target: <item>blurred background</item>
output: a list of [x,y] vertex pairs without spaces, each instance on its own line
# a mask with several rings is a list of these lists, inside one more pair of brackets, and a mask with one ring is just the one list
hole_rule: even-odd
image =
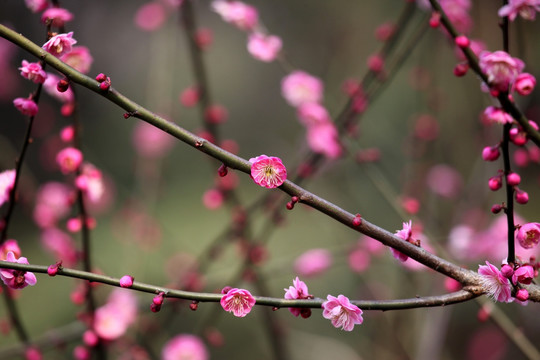
[[[91,234],[95,270],[117,278],[129,273],[139,282],[218,293],[226,285],[249,289],[253,293],[281,298],[297,275],[306,282],[312,295],[322,298],[342,293],[352,299],[393,299],[448,293],[444,277],[420,266],[406,266],[391,257],[390,250],[299,204],[293,211],[284,210],[288,200],[275,190],[262,189],[242,172],[227,175],[238,180],[235,197],[218,207],[202,200],[208,190],[216,188],[217,162],[167,135],[157,134],[134,118],[124,119],[122,109],[80,86],[75,88],[82,128],[81,146],[86,160],[102,171],[106,193],[89,211],[98,221]],[[490,192],[486,182],[501,166],[501,161],[486,163],[481,158],[482,147],[498,143],[502,131],[500,125],[487,126],[479,119],[491,97],[480,91],[480,82],[472,72],[461,78],[453,76],[453,68],[460,60],[442,31],[424,26],[431,15],[419,7],[408,13],[409,20],[395,49],[395,60],[405,54],[396,71],[374,82],[377,90],[357,121],[355,135],[341,138],[346,151],[341,158],[321,162],[315,175],[302,183],[310,191],[394,233],[411,218],[423,246],[446,258],[474,270],[487,260],[498,266],[506,256],[504,220],[488,211],[494,203],[503,202],[504,192]],[[288,310],[257,307],[244,319],[225,313],[217,303],[201,303],[196,312],[189,311],[188,302],[166,300],[161,312],[148,311],[153,296],[136,292],[140,314],[124,335],[110,343],[110,358],[159,358],[163,345],[177,334],[190,333],[201,337],[212,359],[471,359],[538,358],[539,353],[514,339],[522,334],[535,345],[538,339],[538,304],[491,304],[483,299],[443,308],[364,313],[364,323],[349,333],[336,329],[315,309],[309,319],[294,318]],[[263,154],[280,157],[289,170],[303,161],[308,150],[303,127],[281,94],[281,79],[294,69],[302,70],[324,81],[324,105],[335,118],[349,101],[342,88],[347,79],[359,81],[368,72],[367,59],[385,45],[375,36],[376,29],[385,22],[395,24],[408,4],[392,1],[253,1],[264,29],[282,39],[287,66],[279,62],[265,63],[251,57],[246,48],[247,34],[226,23],[211,9],[210,0],[193,3],[198,25],[211,31],[213,42],[203,51],[212,103],[224,106],[229,114],[226,122],[218,126],[221,140],[235,140],[239,155],[247,159]],[[193,132],[200,132],[204,125],[199,108],[182,106],[179,94],[196,83],[190,60],[190,52],[175,4],[158,2],[165,11],[153,30],[143,29],[134,19],[148,1],[67,1],[60,4],[75,16],[66,26],[78,43],[89,48],[94,61],[88,75],[94,78],[99,72],[111,77],[112,87],[131,99]],[[19,199],[8,236],[19,241],[23,255],[33,264],[49,265],[60,259],[45,244],[46,230],[36,224],[36,196],[51,181],[72,186],[73,178],[63,176],[55,162],[56,152],[65,147],[58,134],[72,119],[61,115],[61,103],[45,93],[39,103],[32,141],[24,164]],[[16,300],[23,321],[32,339],[48,339],[44,359],[72,358],[74,347],[81,344],[82,324],[76,317],[85,309],[73,302],[79,281],[38,275],[38,285],[20,291]],[[36,87],[17,73],[22,60],[37,61],[24,51],[0,38],[0,172],[14,167],[28,121],[12,105],[13,98],[27,97]],[[536,150],[519,151],[513,146],[514,169],[522,176],[521,188],[528,192],[531,202],[517,207],[518,223],[540,220],[538,155]],[[539,53],[539,24],[518,18],[510,27],[510,51],[526,63],[525,71],[538,75]],[[40,22],[40,15],[30,12],[21,0],[0,2],[0,21],[40,45],[46,41],[46,27]],[[469,12],[472,23],[470,37],[484,41],[489,51],[501,50],[497,2],[475,1]],[[249,224],[241,235],[226,236],[242,208],[257,202],[272,191],[277,195],[255,209],[248,209]],[[9,331],[7,309],[0,305],[0,353],[18,343],[14,331]],[[299,256],[312,249],[324,249],[321,270],[310,272],[297,263]],[[539,121],[538,91],[515,100],[531,120]],[[68,234],[65,220],[76,215],[76,208],[70,209],[54,226],[80,249],[80,233]],[[103,285],[94,287],[99,305],[105,304],[112,289]],[[358,162],[358,154],[375,154],[374,158]],[[274,206],[282,209],[279,216],[269,216]],[[243,258],[253,259],[246,271]],[[198,263],[199,272],[194,276],[191,270]],[[521,253],[525,260],[534,253]]]

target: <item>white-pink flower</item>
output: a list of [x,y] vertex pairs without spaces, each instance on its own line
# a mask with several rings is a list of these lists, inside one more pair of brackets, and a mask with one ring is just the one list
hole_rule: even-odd
[[479,265],[478,273],[480,274],[481,278],[481,282],[488,296],[499,302],[512,302],[511,290],[512,288],[509,279],[504,276],[499,269],[487,261],[486,260],[486,265]]
[[333,326],[346,331],[352,331],[355,325],[363,323],[362,310],[350,302],[348,298],[343,295],[338,295],[337,298],[328,294],[327,299],[322,305],[323,309],[323,317],[327,319],[331,320]]
[[22,65],[19,69],[21,72],[21,76],[36,83],[36,84],[43,83],[47,77],[47,73],[43,70],[41,64],[38,62],[30,63],[26,60],[22,60]]
[[[12,289],[22,289],[28,285],[32,286],[36,284],[37,280],[35,276],[32,272],[27,272],[22,270],[4,269],[0,269],[0,278],[4,283],[7,286]],[[27,258],[23,257],[17,259],[12,251],[8,251],[5,261],[22,264],[29,264]]]
[[261,155],[257,157],[249,159],[251,166],[251,176],[255,183],[263,187],[270,188],[275,188],[281,186],[287,178],[287,171],[280,158],[276,157],[269,157],[265,155]]
[[319,102],[322,100],[324,87],[321,80],[303,71],[295,71],[282,79],[281,86],[282,95],[290,105],[296,107],[304,103],[311,102]]
[[70,52],[72,50],[72,46],[78,41],[72,38],[74,32],[70,32],[66,34],[59,34],[54,36],[45,43],[42,47],[43,49],[51,54],[56,57],[60,57],[65,54]]
[[180,334],[168,341],[164,346],[162,350],[162,360],[177,360],[181,359],[192,360],[206,360],[210,357],[207,350],[202,340],[196,336],[188,334]]
[[[284,298],[289,300],[304,299],[308,299],[313,297],[309,294],[307,285],[297,277],[293,281],[293,285],[288,288],[284,288],[285,292]],[[301,308],[289,308],[289,310],[293,315],[297,317],[301,314],[302,310]]]
[[282,41],[278,36],[261,34],[263,33],[254,32],[249,35],[248,40],[247,47],[248,51],[254,58],[264,62],[270,62],[276,59],[282,47]]
[[525,20],[535,20],[536,12],[540,11],[540,0],[510,0],[507,5],[505,5],[499,9],[498,14],[501,18],[502,17],[508,16],[509,20],[514,21],[518,14]]
[[252,309],[256,302],[255,298],[251,294],[248,290],[242,289],[234,288],[231,289],[221,298],[220,303],[223,309],[228,312],[232,312],[234,316],[239,317],[245,317]]
[[254,7],[239,1],[230,1],[218,0],[212,2],[211,6],[213,10],[221,16],[224,21],[232,24],[241,30],[247,30],[245,31],[253,30],[258,23],[258,12]]
[[307,277],[314,276],[320,274],[325,271],[331,266],[332,262],[332,258],[331,254],[328,250],[321,248],[317,248],[306,251],[302,254],[295,260],[294,264],[294,268],[295,272],[303,276]]
[[5,202],[9,201],[11,191],[13,188],[16,176],[16,169],[7,170],[0,173],[0,206],[2,206]]

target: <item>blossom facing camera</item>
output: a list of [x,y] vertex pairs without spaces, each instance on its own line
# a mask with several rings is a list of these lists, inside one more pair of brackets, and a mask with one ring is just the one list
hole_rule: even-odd
[[540,223],[526,223],[519,228],[516,235],[516,238],[521,246],[526,249],[529,249],[537,246],[540,240]]
[[[29,285],[32,286],[36,284],[37,280],[35,275],[31,272],[21,270],[5,269],[0,269],[0,278],[4,283],[7,286],[12,289],[21,289]],[[6,261],[14,263],[24,264],[29,265],[28,259],[24,257],[17,259],[12,251],[8,251],[5,262]]]
[[220,303],[223,309],[228,312],[232,312],[234,316],[239,317],[245,317],[251,310],[255,304],[256,300],[255,299],[248,290],[242,289],[234,288],[231,289],[221,298]]
[[479,265],[478,273],[479,273],[482,279],[481,281],[484,288],[488,296],[499,302],[511,302],[512,300],[511,292],[512,288],[508,278],[504,276],[502,272],[496,267],[487,261],[486,260],[486,265]]
[[272,35],[267,35],[260,33],[255,32],[249,35],[247,46],[248,52],[256,59],[265,62],[271,62],[276,59],[282,47],[282,41],[279,37]]
[[323,97],[324,86],[322,81],[320,79],[302,71],[294,71],[281,80],[281,89],[282,95],[291,106],[297,107],[305,103],[314,102],[320,102]]
[[363,323],[362,310],[350,302],[348,298],[343,295],[338,295],[337,298],[328,294],[327,299],[322,305],[323,309],[323,317],[327,319],[331,320],[333,326],[346,331],[352,331],[355,325]]
[[287,178],[287,171],[280,158],[276,157],[270,157],[265,155],[261,155],[257,157],[249,159],[250,163],[252,164],[251,169],[251,176],[255,183],[263,187],[270,188],[275,188],[281,186]]
[[42,47],[44,50],[48,52],[55,57],[59,57],[72,51],[72,46],[78,42],[72,38],[74,32],[70,32],[66,34],[59,34],[54,36],[45,43]]
[[492,52],[484,51],[479,54],[479,65],[482,72],[486,74],[489,84],[494,90],[503,91],[507,91],[514,82],[519,74],[521,73],[525,65],[520,59],[511,57],[509,54],[503,51],[498,51]]

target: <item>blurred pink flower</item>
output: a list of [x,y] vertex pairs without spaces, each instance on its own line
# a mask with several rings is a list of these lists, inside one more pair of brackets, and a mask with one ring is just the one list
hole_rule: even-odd
[[108,298],[107,303],[96,310],[93,326],[95,332],[101,339],[108,340],[114,340],[124,335],[130,325],[135,322],[137,313],[137,299],[132,291],[117,288],[112,291]]
[[307,102],[309,103],[304,103],[297,107],[297,116],[302,124],[307,127],[319,125],[326,124],[331,122],[331,118],[329,113],[327,109],[323,106],[318,103],[312,102]]
[[490,86],[500,91],[508,91],[510,87],[526,65],[520,59],[511,57],[509,54],[503,51],[498,51],[492,52],[484,51],[479,54],[479,66],[483,73],[486,74]]
[[282,47],[282,42],[280,38],[276,36],[272,35],[266,35],[258,32],[254,32],[249,35],[247,45],[248,51],[254,58],[264,62],[270,62],[276,59]]
[[64,54],[61,58],[61,60],[83,74],[87,74],[88,73],[93,62],[93,59],[88,48],[84,46],[75,46],[70,53]]
[[136,26],[140,29],[146,31],[154,31],[162,27],[165,22],[168,12],[165,8],[164,5],[157,1],[153,1],[144,4],[140,6],[135,15],[134,21]]
[[73,14],[66,9],[62,8],[52,7],[44,11],[41,17],[41,21],[45,24],[50,21],[50,25],[56,27],[63,27],[66,22],[73,20]]
[[484,111],[482,115],[482,121],[486,124],[497,123],[501,124],[512,123],[513,119],[511,115],[507,113],[501,108],[496,107],[492,106],[488,106]]
[[536,12],[540,11],[540,0],[509,0],[508,4],[505,5],[499,9],[498,14],[501,17],[509,16],[508,17],[510,21],[514,21],[519,14],[523,19],[528,20],[535,20],[536,16]]
[[48,0],[25,0],[25,3],[28,9],[35,13],[40,12],[44,10],[48,7]]
[[311,126],[307,129],[307,143],[312,151],[318,153],[325,155],[328,159],[337,159],[342,153],[342,148],[339,139],[338,131],[332,122],[326,122],[328,123]]
[[0,260],[6,260],[8,252],[13,252],[16,258],[17,258],[21,256],[21,251],[17,241],[14,239],[9,239],[5,241],[0,245]]
[[54,36],[45,43],[42,47],[45,51],[49,52],[52,55],[56,57],[60,57],[65,54],[70,52],[72,50],[72,46],[78,41],[72,38],[74,32],[70,32],[66,34],[59,34]]
[[192,360],[205,360],[209,359],[209,355],[205,345],[199,337],[188,334],[180,334],[168,341],[164,346],[162,350],[162,360],[177,360],[181,359]]
[[217,0],[212,2],[211,6],[213,10],[221,16],[224,21],[233,24],[239,29],[248,31],[253,30],[258,23],[258,13],[255,7],[251,6],[239,1],[229,1]]
[[173,137],[165,132],[145,122],[141,121],[135,124],[132,140],[133,144],[136,151],[140,156],[148,158],[159,158],[164,156],[171,150],[175,143],[175,141]]
[[[32,272],[28,272],[20,270],[4,269],[0,269],[0,278],[4,283],[7,286],[12,289],[21,289],[29,285],[32,286],[36,284],[37,280],[35,276]],[[12,251],[8,251],[5,261],[14,263],[25,264],[29,264],[27,258],[23,257],[17,259]]]
[[22,65],[19,69],[21,72],[21,76],[27,79],[32,81],[37,84],[44,82],[47,76],[47,74],[42,68],[41,64],[38,62],[30,63],[26,60],[22,60]]
[[38,112],[39,109],[37,104],[31,99],[25,98],[17,98],[13,100],[13,103],[17,110],[19,110],[23,115],[30,116],[35,116]]
[[327,270],[331,266],[332,262],[332,257],[330,252],[325,249],[320,248],[318,249],[312,249],[307,251],[302,254],[295,260],[294,264],[294,268],[295,272],[302,276],[307,277],[318,275]]
[[232,312],[236,317],[245,317],[252,309],[256,302],[255,298],[251,294],[248,290],[243,289],[233,288],[228,291],[221,299],[220,303],[223,309],[228,312]]
[[281,80],[281,89],[282,95],[290,105],[296,107],[304,103],[311,102],[320,102],[323,97],[323,92],[324,88],[321,80],[303,71],[294,71]]
[[184,89],[180,95],[179,99],[182,105],[186,107],[192,107],[196,105],[199,101],[200,99],[200,90],[196,87],[192,86],[185,89]]
[[432,167],[427,174],[427,184],[431,191],[440,196],[447,198],[455,198],[460,192],[462,185],[462,176],[452,167],[445,164],[440,164]]
[[53,226],[62,218],[68,215],[73,199],[71,195],[73,190],[68,186],[62,183],[56,182],[48,182],[40,187],[36,196],[36,203],[33,216],[34,220],[39,227],[44,228]]
[[361,273],[368,269],[370,264],[371,259],[369,252],[365,249],[361,247],[357,247],[348,253],[348,264],[350,269],[357,273]]
[[352,331],[355,325],[363,323],[362,310],[350,302],[348,298],[343,295],[338,295],[337,298],[328,294],[327,299],[322,305],[323,309],[323,317],[327,319],[331,320],[333,326],[346,331]]
[[62,260],[67,267],[75,265],[78,260],[78,255],[75,243],[74,242],[70,235],[59,229],[55,228],[47,228],[42,231],[41,236],[41,240],[42,246],[54,256],[56,260]]
[[271,188],[275,188],[281,186],[287,178],[287,171],[280,158],[276,157],[269,157],[265,155],[261,155],[254,158],[250,158],[249,161],[251,164],[251,176],[255,183],[262,187]]
[[51,96],[64,103],[71,103],[74,99],[74,95],[70,86],[66,91],[62,92],[58,91],[57,86],[58,82],[61,80],[57,75],[51,73],[47,73],[47,77],[43,85],[46,92]]
[[83,192],[90,202],[94,203],[99,202],[104,193],[104,186],[103,177],[101,171],[94,166],[90,163],[85,162],[82,166],[81,173],[76,179],[75,183],[77,187]]
[[58,153],[56,157],[56,161],[59,166],[62,173],[65,174],[73,173],[78,169],[82,162],[83,158],[81,151],[73,147],[67,147],[62,150]]
[[9,201],[10,195],[13,188],[16,176],[16,169],[6,170],[0,173],[0,206]]
[[534,248],[539,243],[540,239],[540,223],[527,223],[519,227],[517,231],[516,238],[521,246],[526,249]]
[[499,302],[512,302],[511,289],[511,285],[509,281],[499,270],[499,269],[487,261],[486,260],[486,265],[479,265],[478,273],[480,274],[482,279],[481,282],[485,289],[488,296]]
[[[309,294],[307,285],[297,277],[293,281],[293,285],[288,288],[284,288],[285,292],[284,298],[289,300],[304,299],[309,299],[313,297],[313,296]],[[289,308],[289,310],[294,316],[298,317],[301,313],[303,309],[299,308]]]
[[223,205],[224,197],[223,192],[217,189],[210,189],[206,191],[205,191],[203,195],[203,199],[202,200],[205,207],[210,210],[215,210],[221,207],[222,203]]

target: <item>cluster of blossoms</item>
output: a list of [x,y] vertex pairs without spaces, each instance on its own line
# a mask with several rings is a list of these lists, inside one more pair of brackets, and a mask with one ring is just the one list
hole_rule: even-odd
[[259,16],[256,8],[240,1],[233,1],[215,0],[211,5],[213,10],[221,16],[224,21],[232,24],[241,30],[249,33],[247,45],[248,52],[256,59],[265,62],[273,62],[278,56],[282,47],[282,40],[277,36],[267,34],[259,24]]
[[[21,270],[7,269],[0,269],[0,278],[8,288],[13,289],[21,289],[29,285],[32,286],[36,284],[37,280],[35,275],[31,272]],[[0,260],[15,263],[24,264],[28,265],[29,263],[26,257],[21,257],[21,250],[16,240],[12,239],[8,239],[0,245]]]
[[[525,306],[529,297],[529,293],[526,289],[519,286],[520,284],[527,285],[531,284],[533,280],[538,274],[538,270],[540,263],[532,263],[524,264],[514,267],[508,264],[504,264],[500,270],[492,264],[486,261],[486,265],[479,265],[478,272],[482,279],[482,284],[488,296],[499,302],[513,302],[515,299]],[[512,289],[515,289],[515,294],[512,296]]]

